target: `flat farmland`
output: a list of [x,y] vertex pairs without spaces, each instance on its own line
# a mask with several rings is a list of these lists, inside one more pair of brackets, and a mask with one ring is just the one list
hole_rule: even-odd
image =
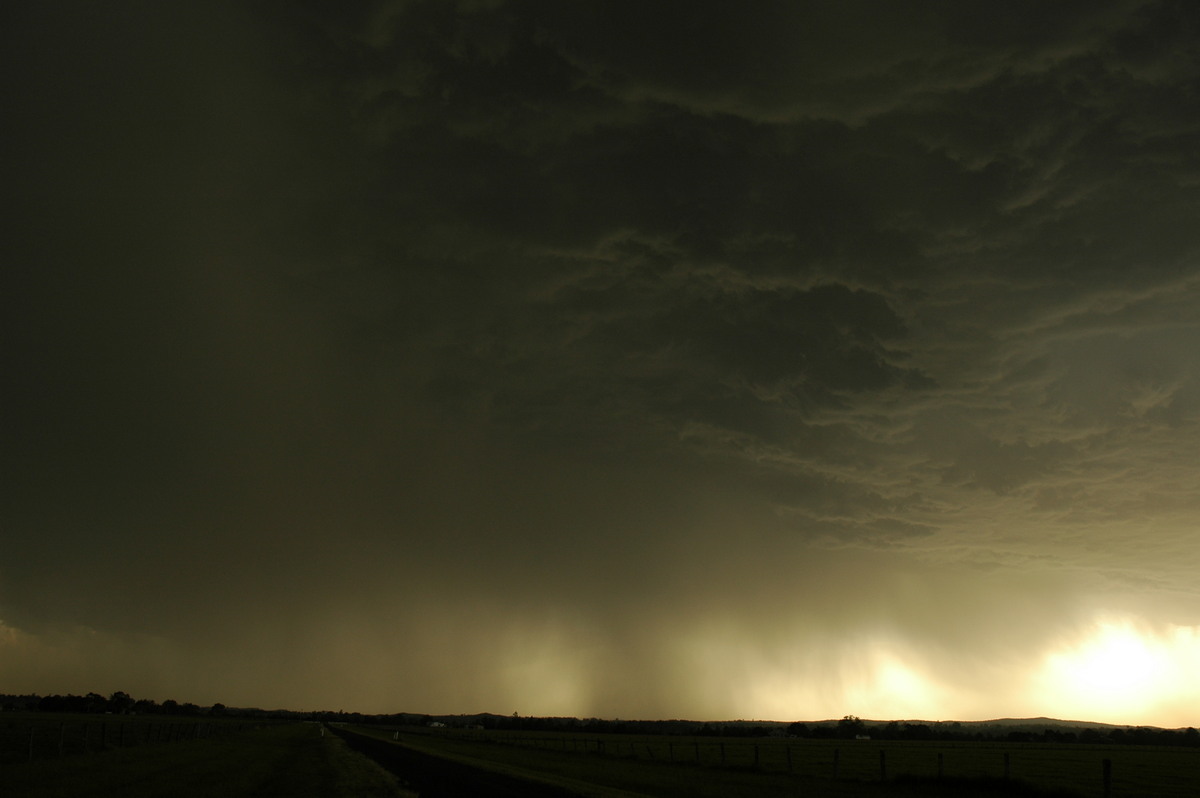
[[253,721],[234,718],[197,718],[157,715],[110,715],[55,713],[4,713],[0,718],[0,763],[8,764],[39,759],[68,757],[118,748],[164,743],[183,742],[218,737],[252,728],[260,724]]
[[479,765],[538,774],[564,784],[583,784],[635,794],[656,796],[821,795],[1069,795],[1094,798],[1126,796],[1193,797],[1200,794],[1200,753],[1197,749],[1136,746],[983,742],[929,742],[667,737],[663,736],[558,734],[539,732],[503,732],[472,730],[388,729],[361,727],[357,731],[387,739],[398,733],[400,742],[415,749]]
[[350,750],[342,741],[311,723],[288,723],[248,728],[234,733],[178,740],[172,744],[113,747],[70,754],[40,757],[0,767],[0,795],[28,798],[158,798],[165,795],[174,798],[255,798],[275,796],[294,798],[411,798],[412,794],[401,789],[396,779],[370,760]]

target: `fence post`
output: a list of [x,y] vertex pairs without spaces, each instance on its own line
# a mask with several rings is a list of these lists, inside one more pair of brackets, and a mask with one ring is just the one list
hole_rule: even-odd
[[840,749],[835,748],[833,754],[833,779],[837,780],[839,775],[839,771]]
[[879,753],[880,775],[881,781],[886,781],[887,777],[886,768],[886,752],[882,748]]
[[760,753],[759,746],[756,742],[754,745],[754,764],[755,768],[758,768],[760,764]]
[[1007,780],[1010,778],[1010,756],[1008,752],[1005,752],[1003,756],[1004,766],[1004,779]]
[[35,727],[33,723],[31,723],[29,728],[28,751],[28,760],[32,762],[34,750],[34,731]]
[[1110,798],[1111,794],[1112,759],[1106,758],[1102,760],[1102,770],[1103,792],[1104,798]]
[[937,756],[937,776],[939,780],[943,778],[943,764],[944,756],[942,752],[939,752]]
[[721,764],[724,765],[726,761],[725,745],[722,741],[719,745],[720,745],[720,754]]
[[793,772],[792,749],[790,745],[785,747],[786,753],[787,769],[789,773]]
[[673,742],[669,742],[668,746],[669,748],[669,759],[672,763],[674,760],[674,746]]
[[695,760],[699,764],[701,760],[700,751],[700,747],[698,742],[694,742]]

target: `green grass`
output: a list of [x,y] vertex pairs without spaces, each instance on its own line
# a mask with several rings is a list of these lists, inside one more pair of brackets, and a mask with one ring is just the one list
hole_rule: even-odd
[[175,743],[122,748],[58,759],[41,759],[0,769],[0,794],[45,798],[101,798],[105,796],[148,798],[169,795],[174,798],[249,797],[325,798],[332,797],[392,798],[412,795],[400,789],[395,778],[330,734],[322,735],[317,724],[294,723]]
[[[963,743],[762,739],[673,738],[658,736],[477,732],[406,730],[401,735],[405,744],[423,751],[511,772],[536,772],[570,787],[570,781],[651,796],[758,796],[778,794],[835,795],[914,795],[961,794],[968,788],[984,794],[1017,794],[1026,785],[1026,794],[1056,794],[1100,798],[1103,794],[1103,759],[1112,761],[1112,796],[1192,797],[1200,793],[1200,750],[1135,746],[1048,745],[1023,743]],[[390,739],[392,731],[360,727],[361,731]],[[884,751],[888,781],[881,784],[880,751]],[[939,752],[942,756],[942,787],[937,784]],[[1010,781],[1004,780],[1006,754]],[[837,758],[837,780],[833,779],[835,754]]]

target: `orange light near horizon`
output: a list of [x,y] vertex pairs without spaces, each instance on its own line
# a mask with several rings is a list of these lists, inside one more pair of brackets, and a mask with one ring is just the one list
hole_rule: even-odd
[[1200,629],[1175,626],[1162,630],[1152,630],[1129,618],[1105,618],[1097,621],[1088,631],[1048,655],[1037,678],[1041,701],[1047,713],[1062,717],[1122,724],[1173,726],[1194,724],[1196,715],[1200,713],[1200,693],[1194,683],[1195,674],[1200,667]]
[[[885,634],[841,645],[827,640],[820,646],[806,645],[783,651],[755,651],[750,647],[739,648],[739,668],[715,669],[707,675],[713,692],[725,690],[726,702],[715,711],[730,717],[815,720],[853,714],[866,718],[933,719],[949,716],[966,701],[958,687],[939,683],[923,661],[909,647]],[[706,662],[719,662],[720,648],[714,643],[710,647],[717,657],[709,655]]]
[[910,661],[892,647],[878,645],[867,651],[863,661],[866,666],[862,679],[848,690],[846,697],[857,714],[886,718],[930,718],[943,714],[945,697],[933,681],[916,669]]

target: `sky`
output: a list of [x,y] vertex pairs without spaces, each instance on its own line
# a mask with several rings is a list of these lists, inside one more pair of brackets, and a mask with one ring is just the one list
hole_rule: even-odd
[[1172,727],[1200,725],[1200,232],[1200,5],[1156,0],[843,2],[425,0],[167,3],[46,1],[5,8],[3,59],[3,493],[0,568],[0,692],[87,693],[302,710],[510,714],[616,718],[969,720],[1041,716]]

